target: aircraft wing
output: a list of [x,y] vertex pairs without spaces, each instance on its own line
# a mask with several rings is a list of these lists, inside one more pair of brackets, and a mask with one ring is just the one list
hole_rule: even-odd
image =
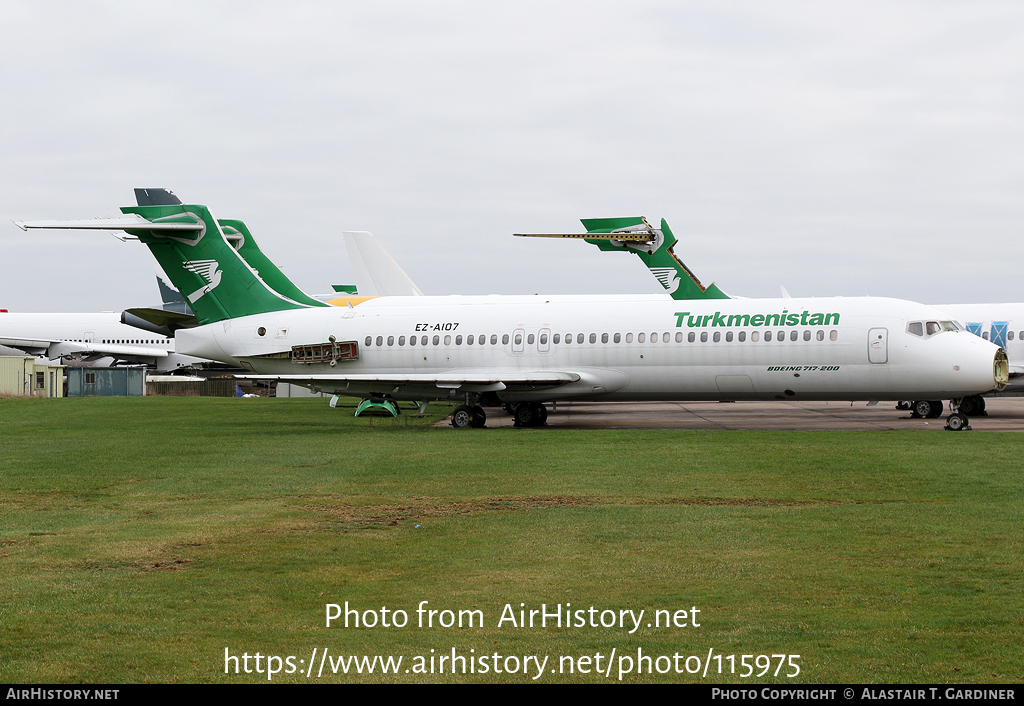
[[1009,367],[1009,374],[1010,378],[1019,376],[1024,375],[1024,366],[1020,365],[1015,365],[1011,364]]
[[44,355],[52,360],[59,357],[88,358],[114,357],[124,359],[163,358],[169,356],[169,351],[162,348],[140,345],[106,344],[94,342],[87,342],[5,337],[0,339],[0,345],[25,351],[35,355]]
[[504,390],[510,387],[531,387],[548,388],[579,381],[582,376],[576,373],[555,371],[517,371],[471,374],[453,371],[439,373],[409,374],[289,375],[240,375],[235,377],[258,380],[271,380],[358,394],[366,392],[388,392],[399,388],[408,392],[411,388],[436,393],[440,390],[459,392],[487,392]]

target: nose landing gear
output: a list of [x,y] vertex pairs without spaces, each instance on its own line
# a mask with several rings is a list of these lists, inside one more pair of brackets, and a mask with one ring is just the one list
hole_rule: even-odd
[[956,399],[951,400],[951,405],[953,412],[947,418],[947,422],[944,429],[951,431],[964,431],[973,429],[970,425],[964,409],[964,402],[970,398]]
[[959,412],[953,412],[947,419],[945,430],[956,431],[960,431],[971,430],[968,419],[965,415]]

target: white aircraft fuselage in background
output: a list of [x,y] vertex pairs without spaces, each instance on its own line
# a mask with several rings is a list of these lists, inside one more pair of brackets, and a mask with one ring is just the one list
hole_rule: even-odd
[[0,313],[0,345],[51,359],[63,358],[85,361],[92,364],[120,361],[143,364],[161,371],[170,371],[203,361],[175,353],[175,340],[120,323],[121,314],[113,312],[93,313]]
[[[990,391],[1006,383],[1005,355],[999,347],[959,329],[924,338],[907,333],[908,322],[948,319],[933,307],[887,298],[855,298],[677,301],[658,296],[496,296],[390,297],[367,300],[354,307],[275,312],[239,317],[177,332],[179,352],[241,366],[258,373],[336,393],[387,396],[398,400],[461,399],[466,393],[494,393],[502,402],[580,399],[623,400],[853,400],[958,398]],[[289,357],[293,347],[322,345],[331,340],[357,343],[358,359],[296,364]]]
[[971,332],[1004,348],[1008,356],[1011,374],[1024,376],[1024,302],[995,304],[967,304],[935,305],[934,307],[961,323]]

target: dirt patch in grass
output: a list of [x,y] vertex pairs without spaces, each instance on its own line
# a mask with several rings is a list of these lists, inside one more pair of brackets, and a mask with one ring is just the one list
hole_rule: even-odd
[[679,498],[659,498],[628,500],[622,503],[628,505],[681,505],[704,506],[770,507],[810,507],[833,506],[856,504],[866,504],[866,501],[852,500],[845,501],[841,500],[784,500],[754,497],[741,498],[705,497],[683,497]]
[[90,564],[86,568],[93,571],[112,571],[124,569],[128,569],[146,572],[153,571],[175,571],[180,570],[196,561],[192,558],[172,558],[170,559],[150,559],[138,560],[133,562],[115,563],[102,565],[98,564]]
[[442,502],[435,498],[412,498],[423,503],[398,505],[392,504],[359,506],[346,504],[330,505],[324,504],[301,506],[297,509],[328,515],[332,521],[351,528],[370,528],[395,526],[404,521],[428,517],[445,517],[499,511],[527,511],[532,509],[572,507],[599,504],[596,499],[567,496],[531,496],[530,497],[498,498],[466,502]]

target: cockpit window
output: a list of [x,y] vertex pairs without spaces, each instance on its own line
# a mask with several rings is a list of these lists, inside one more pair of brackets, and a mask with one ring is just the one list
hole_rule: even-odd
[[924,337],[929,337],[936,334],[947,331],[961,331],[965,330],[963,326],[957,322],[952,320],[945,321],[921,321],[909,322],[907,325],[907,332],[912,335]]

